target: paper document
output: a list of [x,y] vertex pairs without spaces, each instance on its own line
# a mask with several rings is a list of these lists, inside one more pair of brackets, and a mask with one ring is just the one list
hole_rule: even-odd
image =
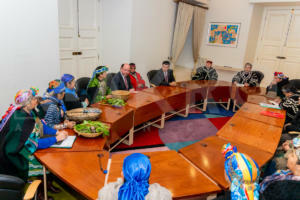
[[279,109],[280,110],[281,109],[279,105],[278,104],[276,105],[264,103],[260,103],[260,106],[270,108]]
[[66,139],[61,142],[55,144],[50,147],[57,148],[72,148],[72,146],[76,138],[76,136],[68,136]]

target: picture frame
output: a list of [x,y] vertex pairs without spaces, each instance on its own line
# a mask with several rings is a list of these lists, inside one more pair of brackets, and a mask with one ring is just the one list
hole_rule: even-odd
[[238,44],[239,35],[241,24],[242,23],[237,23],[219,22],[210,22],[208,25],[207,45],[226,47],[237,48]]

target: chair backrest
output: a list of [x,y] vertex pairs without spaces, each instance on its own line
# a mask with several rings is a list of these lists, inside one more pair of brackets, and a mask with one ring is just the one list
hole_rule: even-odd
[[299,191],[300,185],[300,181],[292,180],[278,180],[280,181],[275,181],[268,186],[261,195],[261,197],[260,199],[266,200],[270,199],[275,200],[284,200],[299,199],[300,195],[300,189]]
[[87,87],[90,80],[90,78],[88,77],[81,77],[83,78],[79,78],[76,82],[75,84],[76,90],[76,94],[77,92],[78,97],[83,98],[83,99],[87,97]]
[[111,87],[111,82],[113,78],[116,74],[117,73],[108,73],[106,78],[107,80],[107,85],[110,89]]
[[151,81],[156,74],[158,70],[150,70],[147,74],[148,80],[151,85]]
[[17,177],[8,175],[0,174],[0,195],[1,199],[10,200],[18,200],[23,199],[23,191],[25,184],[23,180]]
[[293,86],[298,90],[300,90],[300,79],[293,79],[289,81],[289,84]]
[[258,71],[254,71],[253,70],[254,74],[255,72],[258,78],[258,83],[260,84],[264,77],[264,74],[262,72]]

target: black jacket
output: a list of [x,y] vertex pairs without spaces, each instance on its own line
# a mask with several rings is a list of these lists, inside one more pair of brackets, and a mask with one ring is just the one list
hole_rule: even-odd
[[112,91],[117,90],[129,90],[133,88],[132,84],[131,83],[129,75],[126,77],[128,85],[128,88],[126,88],[124,80],[121,74],[121,72],[118,72],[113,78],[111,82],[111,89]]
[[161,86],[161,85],[165,86],[169,86],[171,84],[168,84],[175,81],[175,79],[173,74],[173,70],[169,69],[168,68],[167,74],[168,72],[168,83],[165,79],[164,74],[162,70],[161,68],[160,71],[159,69],[153,78],[150,82],[155,85],[157,86]]

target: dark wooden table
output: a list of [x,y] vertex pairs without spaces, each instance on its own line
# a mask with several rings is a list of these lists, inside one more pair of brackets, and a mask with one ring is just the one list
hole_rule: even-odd
[[256,161],[260,167],[272,158],[273,154],[245,144],[238,143],[221,138],[216,136],[212,136],[193,144],[179,150],[179,153],[181,153],[196,166],[202,170],[211,178],[219,184],[223,189],[228,189],[229,185],[225,178],[224,173],[224,165],[225,159],[222,153],[222,148],[224,144],[230,143],[235,146],[236,146],[239,152],[244,153],[248,155]]
[[[158,152],[154,152],[144,153],[146,155],[150,156],[150,158],[152,169],[150,177],[150,183],[158,183],[163,186],[167,188],[172,194],[173,199],[179,198],[206,195],[213,193],[221,192],[221,190],[215,183],[211,181],[196,168],[191,165],[181,156],[177,152],[173,151],[162,151]],[[118,177],[121,177],[122,166],[124,158],[129,154],[117,154],[112,156],[111,168],[108,181],[112,182],[116,181]]]
[[102,114],[100,116],[99,121],[101,121],[110,124],[110,134],[107,138],[107,144],[108,148],[111,148],[111,145],[121,139],[127,133],[132,129],[133,129],[134,124],[133,119],[134,121],[134,110],[128,106],[127,105],[121,108],[116,108],[109,105],[104,105],[97,103],[92,105],[92,107],[94,107],[98,108],[102,110]]
[[50,171],[78,192],[88,199],[95,200],[98,195],[98,190],[104,186],[105,180],[105,175],[100,169],[100,165],[98,159],[98,154],[103,154],[103,157],[101,159],[102,165],[106,170],[109,154],[107,151],[92,151],[90,152],[63,152],[43,153],[39,152],[35,153],[36,158]]

